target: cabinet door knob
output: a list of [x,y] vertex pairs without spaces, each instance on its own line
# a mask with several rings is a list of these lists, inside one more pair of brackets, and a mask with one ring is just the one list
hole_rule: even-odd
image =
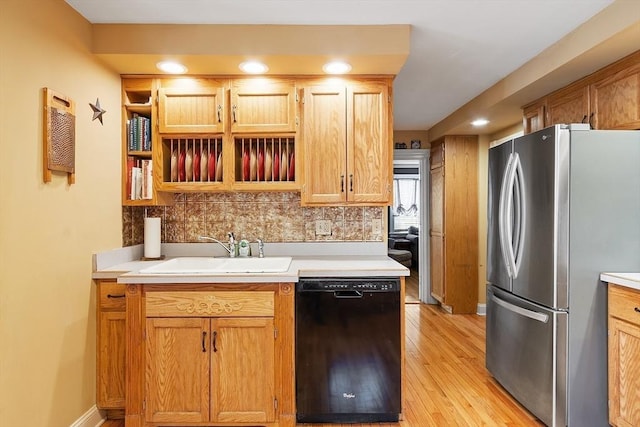
[[639,307],[635,307],[634,310],[636,312],[640,313],[640,308]]
[[350,183],[350,192],[353,192],[353,174],[351,174],[349,175]]
[[202,334],[202,352],[206,352],[206,336],[207,332],[205,331],[203,331]]
[[222,105],[218,105],[217,109],[217,113],[218,123],[220,123],[222,122],[221,117],[222,119]]
[[341,188],[341,192],[344,192],[344,175],[342,175],[340,176]]
[[125,298],[125,295],[123,294],[111,295],[113,294],[107,294],[107,298],[111,299],[124,298]]
[[237,121],[236,115],[237,109],[237,105],[233,105],[232,109],[233,121],[235,124]]
[[213,333],[212,343],[213,345],[213,351],[216,352],[217,352],[217,333],[215,330]]

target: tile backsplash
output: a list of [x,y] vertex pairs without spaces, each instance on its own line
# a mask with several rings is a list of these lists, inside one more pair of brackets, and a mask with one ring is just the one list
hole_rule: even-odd
[[[209,236],[225,241],[228,231],[233,231],[237,238],[246,238],[252,240],[260,237],[266,242],[360,241],[382,241],[382,235],[372,233],[372,219],[383,219],[384,207],[300,207],[300,194],[291,192],[267,192],[262,193],[179,193],[174,195],[176,203],[172,206],[144,207],[123,207],[123,246],[130,246],[143,243],[144,231],[144,216],[162,218],[162,243],[181,243],[198,242],[197,237],[203,235]],[[321,219],[330,220],[332,224],[332,234],[327,236],[316,236],[315,221]]]

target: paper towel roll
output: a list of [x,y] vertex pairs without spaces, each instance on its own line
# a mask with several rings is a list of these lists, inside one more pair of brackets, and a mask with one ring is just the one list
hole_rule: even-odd
[[149,217],[144,219],[144,258],[159,258],[161,255],[161,218],[155,218]]

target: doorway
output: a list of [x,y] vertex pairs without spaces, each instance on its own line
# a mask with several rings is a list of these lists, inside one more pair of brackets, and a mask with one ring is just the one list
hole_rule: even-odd
[[388,218],[389,247],[402,251],[409,251],[411,255],[411,261],[409,267],[411,274],[406,280],[406,302],[437,303],[430,295],[430,275],[428,245],[429,220],[428,216],[429,172],[429,149],[401,149],[394,151],[394,170],[393,189],[394,197],[393,204],[389,207]]

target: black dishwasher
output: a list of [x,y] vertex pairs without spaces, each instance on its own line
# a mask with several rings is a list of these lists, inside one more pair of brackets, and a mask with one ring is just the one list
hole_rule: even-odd
[[362,423],[398,421],[401,405],[400,282],[398,278],[301,278],[296,287],[296,393],[297,421],[303,423]]

